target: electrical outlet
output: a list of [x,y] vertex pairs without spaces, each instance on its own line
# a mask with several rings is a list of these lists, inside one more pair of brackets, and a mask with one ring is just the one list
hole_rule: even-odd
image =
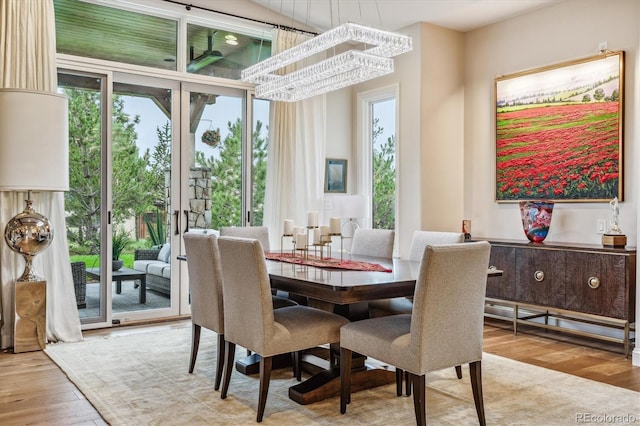
[[325,210],[329,210],[333,209],[333,200],[331,199],[325,199],[324,202],[324,208]]
[[598,219],[597,222],[597,233],[600,234],[604,234],[606,230],[606,220],[604,219]]

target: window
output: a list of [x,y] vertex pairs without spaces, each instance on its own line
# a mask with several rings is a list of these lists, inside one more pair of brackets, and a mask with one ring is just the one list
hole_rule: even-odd
[[359,139],[358,157],[359,177],[358,193],[369,196],[370,204],[370,221],[364,225],[382,229],[396,229],[396,160],[397,86],[362,93],[358,97],[358,115],[360,122],[361,135]]

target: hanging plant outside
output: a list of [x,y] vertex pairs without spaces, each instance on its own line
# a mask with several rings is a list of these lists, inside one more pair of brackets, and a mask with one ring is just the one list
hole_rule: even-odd
[[203,133],[201,138],[202,142],[211,147],[215,148],[220,142],[220,133],[219,129],[214,129],[216,130],[207,130]]

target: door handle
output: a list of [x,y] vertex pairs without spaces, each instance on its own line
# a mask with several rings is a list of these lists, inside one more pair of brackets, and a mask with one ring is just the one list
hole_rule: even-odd
[[175,228],[175,235],[179,235],[179,222],[178,224],[179,218],[179,210],[174,210],[173,214],[174,218]]
[[189,211],[187,210],[183,210],[183,211],[185,215],[186,226],[185,227],[184,233],[187,233],[189,230]]

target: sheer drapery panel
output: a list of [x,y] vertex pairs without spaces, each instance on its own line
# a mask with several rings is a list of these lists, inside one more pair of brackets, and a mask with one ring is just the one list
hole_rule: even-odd
[[[54,8],[52,0],[0,0],[0,88],[17,88],[56,92],[57,84]],[[47,282],[47,338],[49,342],[82,340],[82,334],[75,299],[66,234],[64,194],[60,192],[41,192],[33,196],[35,209],[49,218],[54,230],[54,238],[50,247],[35,257],[34,268]],[[0,317],[0,345],[3,349],[13,345],[13,326],[15,318],[14,303],[15,281],[24,268],[24,261],[2,241],[0,245],[0,280],[1,290]],[[3,233],[7,222],[25,208],[26,193],[0,192],[0,224]],[[67,169],[59,173],[68,173]]]

